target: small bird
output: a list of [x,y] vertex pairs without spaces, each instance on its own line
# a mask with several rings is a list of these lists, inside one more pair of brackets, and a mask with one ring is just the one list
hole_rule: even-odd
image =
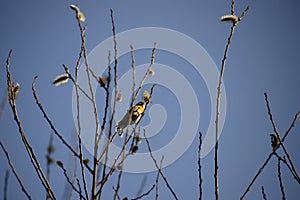
[[118,122],[116,126],[116,130],[121,137],[123,136],[123,131],[128,125],[137,124],[139,123],[144,114],[146,106],[146,103],[143,101],[139,101],[135,106],[130,109],[129,110],[122,119],[122,120]]
[[133,108],[129,110],[129,113],[132,113],[131,120],[136,124],[138,124],[144,114],[146,104],[144,103],[146,102],[141,101],[137,103]]
[[270,134],[271,138],[271,145],[274,151],[276,149],[279,143],[278,137],[274,134]]

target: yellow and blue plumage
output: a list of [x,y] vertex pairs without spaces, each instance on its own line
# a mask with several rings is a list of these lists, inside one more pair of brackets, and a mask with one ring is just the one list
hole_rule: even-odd
[[122,137],[123,132],[124,128],[125,128],[129,125],[136,124],[138,124],[144,114],[146,105],[146,103],[142,101],[139,101],[135,106],[130,109],[129,110],[122,119],[122,120],[117,123],[117,130],[118,134]]

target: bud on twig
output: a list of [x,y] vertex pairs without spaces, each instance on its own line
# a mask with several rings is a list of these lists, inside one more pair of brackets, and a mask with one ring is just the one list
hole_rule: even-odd
[[13,89],[13,99],[16,100],[20,91],[20,85],[18,82],[15,87]]
[[237,23],[239,20],[237,16],[233,15],[226,15],[222,16],[220,20],[222,21],[220,22],[231,23]]
[[53,83],[54,86],[58,86],[62,84],[66,84],[67,83],[69,79],[69,75],[66,73],[56,76],[52,83]]

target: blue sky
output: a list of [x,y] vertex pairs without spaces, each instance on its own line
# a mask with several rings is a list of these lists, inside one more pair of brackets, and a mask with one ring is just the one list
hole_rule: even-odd
[[[159,27],[171,29],[186,34],[204,47],[219,69],[230,29],[230,25],[221,23],[220,16],[230,13],[230,1],[170,1],[147,1],[127,0],[125,1],[8,1],[2,2],[0,15],[2,19],[0,57],[1,66],[0,73],[0,93],[2,98],[6,91],[5,62],[9,50],[13,49],[11,68],[13,79],[21,84],[21,91],[17,101],[18,111],[28,138],[44,168],[45,162],[46,148],[51,130],[35,104],[31,91],[31,83],[35,75],[39,75],[36,87],[43,105],[61,133],[71,142],[71,133],[75,128],[72,113],[72,84],[56,88],[51,85],[52,78],[63,72],[62,65],[74,66],[80,49],[80,37],[73,11],[69,9],[69,4],[77,4],[87,17],[87,48],[89,52],[112,34],[109,13],[111,7],[114,11],[117,33],[139,27]],[[299,47],[300,41],[299,16],[300,3],[294,0],[284,1],[236,1],[236,11],[238,16],[248,4],[251,8],[243,20],[236,28],[225,71],[224,82],[226,88],[227,104],[226,120],[220,140],[219,169],[220,199],[234,199],[239,198],[271,150],[269,134],[273,132],[268,117],[263,94],[267,91],[277,128],[282,135],[289,126],[295,114],[300,110],[299,79]],[[44,191],[35,177],[35,173],[24,150],[17,128],[8,105],[7,105],[0,123],[0,137],[10,153],[16,168],[24,182],[25,186],[34,199],[44,198]],[[188,150],[175,162],[163,170],[180,199],[198,199],[197,151],[198,141],[196,137]],[[172,66],[182,72],[193,85],[200,103],[201,115],[199,130],[206,132],[209,123],[211,102],[203,79],[195,75],[186,61],[166,52],[157,50],[156,62]],[[246,199],[261,199],[260,187],[263,185],[269,199],[280,199],[280,192],[277,177],[277,160],[273,158],[252,188]],[[203,159],[204,199],[214,198],[213,177],[213,151]],[[285,142],[298,172],[300,164],[299,153],[300,126],[298,123]],[[124,177],[120,195],[134,197],[145,174],[133,174],[127,173]],[[299,186],[286,168],[282,167],[283,178],[287,199],[296,199],[299,195]],[[64,182],[61,170],[52,165],[50,180],[58,197],[62,197]],[[157,90],[158,95],[153,97],[153,102],[165,105],[167,111],[171,112],[168,116],[177,115],[176,109],[172,114],[172,109],[178,105],[176,101],[171,101],[174,107],[168,108],[167,98],[173,95],[168,90],[161,87]],[[159,148],[167,142],[175,125],[167,124],[162,133],[152,138],[153,148]],[[11,174],[9,181],[8,195],[9,199],[25,199],[15,179]],[[72,154],[64,153],[66,149],[56,138],[54,142],[56,150],[53,157],[66,163]],[[2,194],[5,171],[8,167],[4,154],[0,152],[0,194]],[[136,53],[137,65],[149,62],[150,50]],[[170,199],[171,195],[161,180],[160,199]],[[151,187],[155,180],[156,173],[147,173],[146,189]],[[120,59],[120,65],[130,65],[129,55]],[[105,198],[110,199],[112,191],[111,187],[106,187]],[[149,120],[146,115],[141,125]],[[146,199],[154,199],[153,193]],[[175,119],[176,124],[177,117],[170,117],[171,121]],[[113,178],[111,183],[117,182]],[[85,150],[86,156],[90,154]]]

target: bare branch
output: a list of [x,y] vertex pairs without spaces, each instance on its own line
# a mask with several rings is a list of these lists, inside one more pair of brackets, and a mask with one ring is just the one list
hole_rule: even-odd
[[274,152],[270,153],[268,157],[260,168],[257,173],[252,180],[244,193],[241,197],[240,199],[242,200],[250,190],[252,186],[256,180],[257,178],[268,163],[271,158],[273,154],[273,153]]
[[292,169],[292,173],[295,177],[298,182],[299,183],[300,183],[300,179],[294,166],[290,156],[288,152],[285,147],[285,146],[280,138],[280,135],[276,127],[276,125],[274,121],[273,116],[271,112],[270,104],[269,102],[267,93],[264,93],[266,104],[268,111],[269,118],[272,124],[273,128],[274,131],[276,135],[279,142],[279,146],[281,146],[288,159],[290,165]]
[[117,190],[116,187],[115,189],[113,185],[112,187],[115,192],[115,196],[114,199],[118,198],[116,199],[121,200]]
[[50,166],[53,162],[53,158],[52,160],[51,155],[54,151],[53,142],[53,134],[50,134],[49,144],[48,145],[47,149],[46,162],[47,160],[46,165],[47,170],[46,176],[49,181],[50,179]]
[[159,194],[158,196],[158,192],[159,186],[158,188],[159,178],[159,174],[160,176],[159,170],[163,169],[162,168],[162,163],[164,158],[163,155],[160,162],[160,166],[158,171],[157,172],[156,181],[155,181],[156,195],[156,200],[158,200]]
[[[12,162],[11,161],[9,154],[2,143],[1,139],[0,141],[0,145],[2,149],[5,154],[9,165],[19,184],[23,192],[29,200],[30,198],[31,200],[31,197],[25,188],[21,180],[21,179],[17,173],[14,167]],[[6,183],[6,189],[4,191],[4,199],[6,199],[6,194],[7,184],[7,180],[5,181]],[[7,174],[7,178],[8,180],[8,176]]]
[[69,71],[69,68],[65,65],[63,64],[62,66],[64,67],[65,71],[66,72],[73,83],[76,88],[77,86],[77,90],[78,89],[84,94],[86,98],[92,102],[92,98],[85,92],[87,91],[84,91],[78,83],[78,81],[75,75],[75,79]]
[[[112,135],[113,129],[113,123],[116,110],[116,100],[118,92],[118,85],[117,66],[118,62],[117,57],[117,47],[116,32],[114,20],[113,11],[114,10],[110,9],[110,15],[111,19],[112,29],[114,47],[114,69],[113,67],[114,75],[114,90],[115,90],[114,94],[114,98],[112,108],[112,112],[109,123],[108,137],[109,141],[110,139],[113,134]],[[106,166],[108,158],[108,154],[106,153],[105,155],[105,159],[103,167],[102,180],[105,178],[106,174]],[[108,142],[106,150],[103,153],[108,152],[110,144]],[[116,134],[115,132],[114,136]],[[110,62],[109,65],[110,67]],[[102,185],[101,187],[103,187]],[[98,162],[99,164],[99,161]],[[101,193],[100,194],[101,196]]]
[[34,168],[38,176],[38,177],[46,191],[49,192],[52,199],[55,199],[55,196],[47,179],[43,172],[43,171],[40,166],[40,164],[35,155],[32,148],[28,142],[26,136],[19,118],[15,102],[14,85],[13,81],[11,79],[11,74],[9,70],[10,58],[11,58],[12,50],[10,50],[9,54],[6,61],[6,65],[7,83],[7,87],[9,103],[10,106],[13,114],[14,115],[14,119],[18,127],[21,138],[27,153]]
[[280,163],[280,159],[278,159],[278,165],[277,163],[278,173],[278,178],[280,186],[280,188],[282,196],[282,200],[286,200],[284,189],[283,182],[282,184],[281,170]]
[[116,200],[117,196],[119,200],[119,196],[118,192],[121,186],[121,180],[123,172],[123,163],[125,160],[125,151],[123,151],[123,155],[121,169],[120,168],[119,173],[117,181],[117,186],[114,190],[115,192],[114,196],[114,200]]
[[6,170],[4,182],[4,186],[3,199],[6,200],[7,200],[7,194],[8,184],[9,174],[9,170]]
[[[111,64],[110,66],[111,58],[110,60],[111,54],[109,50],[108,55],[108,73],[107,82],[108,83],[104,83],[103,87],[106,93],[105,98],[105,103],[104,114],[102,119],[101,130],[97,143],[98,146],[99,144],[99,143],[102,137],[105,127],[107,119],[109,104],[110,106],[109,99],[110,95],[109,88],[110,90],[111,74]],[[99,164],[99,160],[98,163],[96,164]],[[106,84],[106,86],[104,85]]]
[[[80,197],[81,198],[85,200],[86,199],[82,194],[80,187],[79,187],[79,189],[78,190],[70,179],[65,168],[64,167],[62,162],[61,161],[57,161],[57,165],[63,170],[63,173],[67,181],[72,188]],[[79,185],[80,186],[80,183]]]
[[[104,114],[102,119],[101,130],[98,138],[97,145],[99,145],[99,143],[102,137],[105,127],[107,119],[109,104],[110,106],[109,102],[110,92],[109,92],[111,77],[111,72],[110,57],[111,55],[109,50],[108,55],[108,76],[106,80],[102,77],[104,80],[100,81],[103,83],[100,83],[101,87],[103,87],[106,93],[105,98],[105,103]],[[109,149],[109,145],[113,142],[114,136],[113,136],[111,141],[107,143],[107,144],[104,151],[102,153],[100,157],[97,161],[97,165],[99,165],[99,164],[108,150]],[[101,77],[98,79],[101,80]],[[98,175],[96,176],[99,176],[98,172],[97,173]],[[98,171],[100,172],[99,169]]]
[[[53,158],[52,160],[51,155],[54,151],[53,142],[53,134],[50,134],[49,144],[48,145],[47,149],[46,162],[47,160],[46,165],[46,177],[50,183],[50,166],[53,162]],[[49,191],[48,193],[47,191],[46,198],[47,200],[50,199]]]
[[100,187],[98,191],[97,192],[96,196],[101,195],[103,188],[105,184],[109,178],[116,169],[117,168],[116,164],[120,157],[126,149],[126,147],[132,137],[132,136],[134,133],[132,132],[126,141],[118,155],[117,155],[111,168],[109,171],[102,179],[97,185],[100,185]]
[[300,111],[298,111],[295,115],[293,120],[290,126],[284,135],[282,139],[282,143],[283,142],[290,132],[293,127],[294,127],[297,120],[300,115]]
[[[214,162],[215,168],[214,175],[215,195],[215,199],[218,200],[219,198],[219,192],[218,173],[218,168],[219,170],[218,161],[218,146],[219,126],[219,122],[220,108],[221,94],[222,80],[224,75],[225,65],[229,48],[231,43],[232,38],[236,25],[237,24],[233,23],[231,29],[230,35],[229,35],[223,58],[222,60],[222,64],[217,91],[217,98],[216,115],[215,126],[216,124],[215,141],[215,164]],[[232,1],[233,3],[235,2],[233,1]]]
[[231,5],[231,14],[234,15],[235,14],[234,9],[235,4],[234,0],[232,0]]
[[133,83],[132,88],[132,96],[131,107],[133,107],[135,99],[134,91],[136,86],[136,75],[135,64],[134,49],[132,45],[130,45],[131,51],[131,56],[132,64],[131,62],[132,72]]
[[154,43],[154,46],[152,50],[150,65],[149,65],[145,74],[142,80],[141,81],[139,86],[137,90],[134,95],[133,99],[132,100],[131,106],[133,106],[134,102],[136,99],[146,79],[149,74],[151,68],[154,64],[154,61],[156,49],[156,43]]
[[[89,67],[87,56],[87,52],[85,44],[85,28],[82,27],[81,23],[79,18],[77,18],[78,24],[80,30],[81,36],[81,47],[83,52],[83,56],[85,63],[86,71],[88,82],[91,97],[95,121],[95,125],[96,125],[95,129],[94,148],[94,154],[92,175],[92,199],[95,199],[96,190],[97,174],[97,161],[98,143],[99,123],[98,113],[95,98],[91,80],[90,68]],[[86,182],[87,181],[83,180],[84,181],[84,188],[86,196],[86,199],[89,199]],[[83,179],[84,179],[84,173],[82,173],[83,177]],[[81,164],[82,162],[82,157],[81,159]]]
[[[50,126],[54,133],[62,142],[74,155],[80,159],[80,156],[68,143],[56,129],[54,125],[46,113],[37,95],[35,88],[35,85],[36,79],[39,77],[35,76],[32,85],[32,89],[33,95],[35,99],[37,105],[41,111],[44,117]],[[87,165],[89,164],[85,164],[86,168],[91,172],[92,172],[91,168]]]
[[242,12],[241,16],[240,16],[238,21],[241,21],[246,14],[250,7],[248,5],[245,10]]
[[[268,163],[270,159],[274,154],[277,155],[276,152],[276,150],[280,147],[278,146],[277,148],[273,149],[273,150],[269,155],[263,164],[259,169],[255,176],[254,177],[251,181],[250,183],[243,194],[240,199],[244,199],[247,194],[250,190],[252,186],[264,168]],[[281,142],[285,142],[284,141],[290,132],[293,127],[294,127],[297,120],[300,114],[300,110],[295,116],[290,126],[286,132],[284,136],[281,141]]]
[[287,166],[293,176],[296,181],[297,181],[297,178],[294,174],[292,169],[290,165],[286,160],[285,155],[283,158],[278,155],[277,152],[274,152],[274,155]]
[[132,200],[136,200],[141,199],[146,196],[150,194],[150,192],[154,189],[155,185],[152,185],[152,186],[147,192],[143,194],[138,197],[132,199]]
[[[83,48],[81,48],[81,51],[78,59],[77,64],[75,68],[75,80],[72,78],[67,67],[68,66],[63,65],[63,66],[65,70],[67,74],[68,72],[69,77],[71,77],[73,82],[75,86],[76,99],[77,123],[77,135],[78,141],[79,155],[80,165],[82,180],[84,187],[85,194],[87,199],[89,198],[88,195],[87,186],[84,168],[83,155],[82,147],[81,132],[80,110],[80,101],[78,80],[78,74],[77,76],[78,69],[78,65],[80,61],[83,50]],[[93,101],[93,99],[90,100]],[[83,45],[84,47],[84,44]]]
[[199,200],[202,200],[202,182],[203,182],[201,170],[202,166],[201,165],[201,160],[200,156],[202,143],[202,132],[199,132],[199,139],[198,154],[198,167],[199,183]]
[[263,185],[261,188],[262,195],[264,200],[267,200],[266,196]]
[[175,199],[178,200],[178,198],[176,194],[172,188],[171,187],[168,181],[167,180],[166,176],[163,173],[161,168],[160,170],[160,168],[157,163],[157,162],[152,153],[152,152],[149,141],[146,135],[146,131],[144,129],[144,135],[147,145],[150,155],[150,156],[152,159],[157,169],[165,182],[167,187],[170,191]]
[[[77,179],[77,183],[78,189],[80,194],[82,194],[82,191],[79,179],[77,177],[76,181]],[[79,195],[80,199],[81,200],[83,199],[81,195]]]
[[[222,61],[221,71],[220,73],[218,86],[217,91],[217,97],[216,114],[216,118],[215,122],[216,126],[215,139],[215,164],[214,162],[215,168],[214,175],[215,195],[215,199],[218,200],[219,198],[219,192],[218,173],[218,168],[219,170],[218,161],[218,146],[219,128],[219,124],[220,108],[221,94],[222,80],[224,75],[225,67],[226,62],[229,49],[231,43],[235,28],[237,24],[238,23],[232,23],[231,29],[227,42],[224,54]],[[231,12],[233,16],[234,14],[234,0],[232,0],[231,7]]]

